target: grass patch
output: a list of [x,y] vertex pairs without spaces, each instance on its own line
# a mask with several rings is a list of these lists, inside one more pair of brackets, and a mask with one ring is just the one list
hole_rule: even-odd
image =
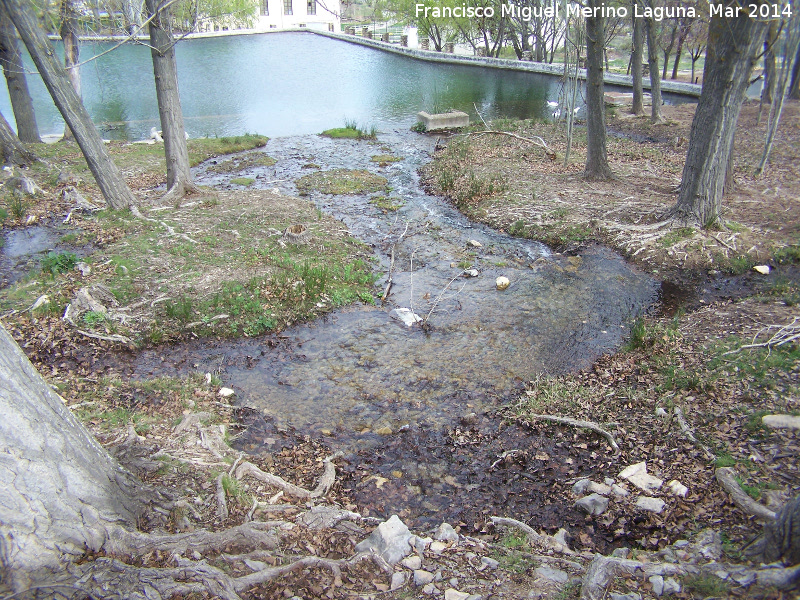
[[42,260],[41,265],[42,271],[54,276],[73,270],[77,262],[76,254],[67,252],[59,253],[51,250]]
[[230,183],[236,185],[247,187],[255,183],[255,179],[246,177],[238,177],[230,180]]
[[372,155],[369,161],[374,162],[381,164],[379,166],[385,166],[390,163],[399,162],[404,160],[403,157],[399,157],[394,155],[388,154]]
[[671,247],[682,240],[690,238],[695,234],[695,230],[692,228],[679,228],[672,230],[663,236],[660,241],[661,245],[666,248]]
[[219,162],[208,167],[207,171],[211,173],[223,173],[240,172],[252,168],[273,166],[277,161],[273,158],[260,152],[249,153]]
[[365,170],[333,169],[335,170],[323,171],[304,175],[296,181],[297,188],[303,192],[316,191],[326,194],[341,195],[357,194],[380,191],[386,188],[388,182],[386,178],[371,173]]
[[686,591],[692,594],[691,598],[707,598],[714,597],[721,598],[729,596],[730,589],[730,585],[716,576],[699,574],[697,575],[691,575],[683,578],[683,585]]
[[582,223],[572,224],[566,221],[558,221],[544,225],[533,224],[527,225],[523,220],[518,220],[509,226],[508,233],[513,236],[540,241],[555,248],[562,247],[570,243],[586,241],[595,237],[595,228],[589,223]]
[[346,139],[375,140],[377,137],[377,130],[375,126],[362,129],[356,122],[350,121],[346,121],[344,127],[329,129],[324,131],[319,135],[335,139]]
[[370,203],[385,212],[392,212],[396,211],[404,205],[402,198],[381,196],[378,196],[370,199]]

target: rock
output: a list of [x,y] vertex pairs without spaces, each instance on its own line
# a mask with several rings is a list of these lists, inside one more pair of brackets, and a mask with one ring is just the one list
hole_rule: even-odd
[[568,573],[558,569],[544,566],[540,566],[534,570],[534,574],[539,577],[558,583],[566,583],[569,579]]
[[627,559],[630,553],[630,548],[617,548],[612,552],[611,556],[618,558]]
[[638,497],[635,506],[641,510],[658,514],[662,512],[665,505],[665,502],[657,498],[642,495]]
[[236,393],[233,389],[226,387],[221,387],[218,392],[218,396],[225,398],[232,396]]
[[299,515],[296,519],[296,521],[303,524],[310,529],[329,529],[334,527],[338,524],[343,521],[360,519],[360,514],[332,506],[321,505],[312,507],[311,509]]
[[560,528],[553,537],[553,540],[559,544],[561,544],[564,548],[568,548],[568,540],[569,534],[567,530],[563,528]]
[[660,418],[665,418],[669,415],[668,414],[663,407],[658,407],[655,411],[655,415]]
[[463,276],[472,277],[478,277],[480,272],[476,269],[465,269],[463,273],[465,275]]
[[618,484],[614,484],[611,488],[613,494],[618,497],[624,497],[629,495],[628,490]]
[[458,534],[450,524],[443,522],[437,530],[435,535],[435,539],[444,542],[458,542],[459,536]]
[[390,584],[390,590],[393,591],[398,589],[404,586],[406,582],[407,577],[406,573],[402,572],[395,572],[392,576]]
[[405,567],[413,571],[421,568],[421,562],[422,564],[421,558],[417,555],[413,555],[405,558],[400,562]]
[[438,591],[434,584],[433,583],[429,583],[423,587],[422,592],[425,594],[431,595],[437,593]]
[[780,414],[776,414],[774,415],[766,415],[762,417],[762,423],[766,426],[772,428],[783,428],[800,430],[800,417],[796,416]]
[[688,493],[688,488],[677,480],[672,480],[666,484],[669,488],[673,495],[685,498]]
[[476,248],[480,248],[484,246],[479,242],[476,240],[469,240],[468,245]]
[[364,552],[372,550],[381,556],[388,564],[393,565],[397,563],[411,552],[411,546],[409,545],[412,535],[405,524],[401,521],[397,515],[392,515],[392,517],[378,526],[368,538],[357,544],[355,548],[356,552]]
[[162,134],[154,127],[152,127],[150,131],[150,139],[154,140],[159,143],[163,142]]
[[458,591],[454,589],[450,588],[445,591],[444,596],[445,600],[466,600],[469,598],[470,594]]
[[580,479],[573,485],[572,489],[572,493],[577,496],[580,496],[584,494],[591,480],[587,479]]
[[414,535],[409,543],[413,546],[416,551],[421,554],[428,548],[433,541],[431,537],[421,538]]
[[426,585],[434,581],[434,574],[430,572],[420,569],[418,569],[413,572],[414,581],[414,585],[418,587]]
[[482,565],[486,565],[486,567],[490,569],[494,569],[498,568],[499,564],[500,563],[496,560],[492,558],[488,557],[482,557],[481,560]]
[[76,264],[75,269],[79,271],[83,277],[88,276],[91,272],[91,266],[82,261]]
[[628,481],[644,491],[650,493],[654,492],[661,488],[664,481],[647,473],[646,462],[641,462],[629,466],[620,473],[619,477]]
[[630,592],[626,594],[620,594],[611,592],[608,597],[612,600],[641,600],[641,595],[635,592]]
[[375,433],[379,435],[391,435],[393,432],[390,426],[384,426],[375,430]]
[[609,495],[612,491],[611,486],[604,484],[598,483],[591,480],[588,486],[587,485],[586,491],[593,493],[599,494],[605,496]]
[[609,499],[596,493],[594,493],[579,499],[573,505],[589,515],[601,515],[608,507]]
[[654,575],[649,578],[650,583],[652,584],[652,588],[653,592],[656,596],[661,596],[664,590],[664,578],[659,575]]
[[510,285],[510,281],[507,277],[501,276],[496,279],[496,289],[500,291],[507,289]]
[[677,540],[673,545],[673,547],[678,548],[684,548],[690,544],[687,540]]
[[49,296],[45,294],[40,296],[33,304],[30,309],[31,312],[39,308],[44,305],[49,305],[51,301],[50,300]]
[[679,582],[671,577],[664,580],[662,593],[666,596],[676,594],[681,592],[681,586]]
[[408,308],[397,308],[390,311],[389,315],[393,318],[402,322],[409,327],[418,322],[422,321],[422,318],[415,314]]
[[475,412],[471,412],[463,415],[459,419],[461,424],[465,426],[472,426],[478,423],[478,416]]
[[767,265],[758,265],[753,267],[753,270],[759,273],[764,275],[768,275],[770,272],[770,267]]
[[722,553],[722,539],[720,534],[712,529],[704,529],[695,538],[693,545],[694,552],[709,560],[716,561],[720,560]]
[[734,573],[730,578],[742,587],[746,587],[754,583],[756,579],[756,575],[751,571],[743,571],[745,572]]
[[447,545],[440,541],[433,541],[429,547],[430,551],[437,555],[442,553],[447,547]]

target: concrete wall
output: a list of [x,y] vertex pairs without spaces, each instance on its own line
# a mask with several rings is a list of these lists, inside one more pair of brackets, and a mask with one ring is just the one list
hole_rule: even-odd
[[[357,36],[317,31],[311,33],[398,54],[424,61],[477,66],[562,76],[564,70],[563,65],[553,65],[545,63],[449,54],[412,48],[405,48],[395,44],[390,44]],[[699,97],[701,92],[701,85],[672,81],[661,81],[662,91],[695,97]],[[632,87],[632,78],[626,75],[611,73],[606,73],[604,79],[606,83],[619,86]],[[578,73],[579,78],[585,79],[586,73],[584,69],[580,69]],[[649,78],[643,78],[643,86],[649,90]]]

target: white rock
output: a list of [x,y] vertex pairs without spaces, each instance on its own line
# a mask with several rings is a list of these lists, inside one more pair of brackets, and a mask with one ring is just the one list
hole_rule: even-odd
[[392,575],[390,586],[391,591],[397,590],[405,585],[407,578],[406,573],[402,572],[397,572]]
[[418,587],[420,586],[424,586],[430,583],[434,580],[434,574],[430,572],[420,569],[418,569],[413,572],[414,580],[414,585]]
[[510,281],[507,277],[501,276],[496,279],[496,286],[497,290],[502,291],[506,289],[510,286]]
[[639,462],[629,466],[619,473],[619,477],[623,479],[627,479],[631,476],[640,473],[647,473],[646,462]]
[[468,269],[464,270],[464,275],[470,277],[478,277],[479,275],[479,271],[475,269]]
[[596,493],[592,493],[591,495],[578,499],[573,505],[589,515],[600,515],[607,509],[609,502],[608,498]]
[[539,566],[534,571],[534,575],[559,583],[566,583],[569,579],[569,575],[564,571],[557,569],[543,566]]
[[800,430],[800,417],[796,416],[781,414],[776,414],[774,415],[766,415],[762,417],[762,423],[771,428],[779,428],[796,429]]
[[638,509],[658,514],[662,512],[665,505],[665,502],[659,499],[648,496],[639,496],[635,505]]
[[398,308],[393,310],[389,313],[390,317],[391,317],[404,323],[410,328],[414,323],[422,321],[421,317],[414,313],[408,308]]
[[657,417],[664,418],[668,416],[668,415],[664,408],[660,407],[659,407],[655,410],[655,414]]
[[663,480],[648,474],[647,471],[646,462],[641,462],[630,466],[623,470],[618,477],[625,479],[642,490],[651,493],[657,491],[663,484]]
[[612,491],[611,486],[592,481],[591,480],[588,486],[587,485],[586,491],[593,493],[599,494],[605,496],[609,495]]
[[381,556],[388,564],[393,565],[397,563],[411,552],[411,546],[409,545],[412,535],[405,524],[401,521],[397,515],[392,515],[392,517],[378,526],[368,538],[357,544],[355,548],[356,552],[366,552],[372,550]]
[[753,270],[759,273],[764,275],[768,275],[770,272],[770,267],[767,265],[758,265],[753,267]]
[[218,392],[219,396],[224,398],[232,396],[236,393],[233,389],[226,387],[221,387]]
[[572,493],[577,496],[583,495],[591,480],[587,479],[580,479],[573,485],[572,489]]
[[444,596],[445,600],[466,600],[471,596],[467,593],[461,592],[451,588],[445,590]]
[[468,245],[473,246],[471,247],[481,248],[483,245],[479,242],[476,240],[469,240]]
[[85,262],[81,261],[76,264],[75,268],[80,272],[82,276],[87,277],[91,272],[91,266]]
[[627,594],[620,594],[612,592],[609,594],[610,600],[641,600],[641,595],[635,592],[630,592]]
[[459,538],[458,534],[450,524],[443,522],[439,527],[436,532],[435,537],[436,540],[444,542],[457,542]]
[[45,294],[40,296],[33,304],[29,310],[32,311],[37,309],[46,304],[50,304],[50,300],[49,296]]
[[400,563],[405,567],[413,571],[421,568],[421,558],[417,555],[413,555],[405,558]]
[[673,578],[669,577],[664,580],[663,591],[661,592],[665,595],[673,595],[679,593],[681,590],[681,586],[679,582]]
[[688,488],[677,480],[672,480],[666,483],[673,495],[685,498],[688,493]]
[[649,580],[653,587],[653,593],[657,596],[661,596],[663,592],[664,588],[664,581],[663,577],[659,575],[656,575],[649,578]]
[[446,544],[440,541],[433,541],[430,545],[429,550],[435,554],[440,554],[447,548]]
[[434,584],[433,583],[429,583],[423,587],[422,592],[425,594],[430,595],[434,594],[438,592],[438,590]]
[[615,496],[620,497],[624,497],[629,495],[629,494],[628,490],[621,486],[617,484],[614,484],[611,489]]

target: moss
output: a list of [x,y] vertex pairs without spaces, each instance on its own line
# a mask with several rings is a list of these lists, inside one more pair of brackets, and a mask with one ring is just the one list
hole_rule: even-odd
[[385,188],[388,182],[386,178],[371,173],[365,170],[336,169],[307,174],[296,181],[297,188],[306,193],[312,190],[327,194],[342,195],[355,194],[379,191]]

